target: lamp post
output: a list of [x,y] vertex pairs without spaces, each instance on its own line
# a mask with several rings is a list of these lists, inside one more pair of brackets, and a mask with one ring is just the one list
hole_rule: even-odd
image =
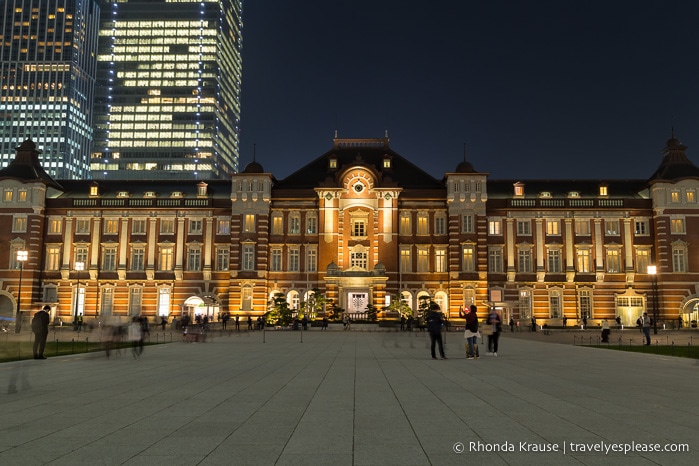
[[16,259],[19,264],[20,271],[19,280],[17,302],[16,316],[15,327],[15,332],[19,333],[21,329],[21,312],[20,308],[21,294],[22,283],[23,265],[28,259],[28,251],[24,250],[18,250]]
[[75,262],[75,269],[77,272],[77,286],[76,290],[75,301],[74,320],[77,321],[78,315],[79,305],[80,283],[80,274],[84,269],[85,263],[81,261]]
[[647,270],[648,274],[651,275],[652,281],[653,307],[653,326],[654,334],[657,334],[657,320],[658,316],[657,301],[657,267],[654,265],[648,265]]

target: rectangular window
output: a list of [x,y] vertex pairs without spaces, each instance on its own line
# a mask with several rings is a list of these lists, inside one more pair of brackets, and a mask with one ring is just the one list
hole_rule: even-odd
[[189,234],[197,235],[202,234],[203,229],[202,228],[203,223],[201,219],[190,219],[189,222]]
[[170,302],[171,304],[171,292],[170,288],[159,288],[158,305],[158,315],[166,317],[170,315],[171,307]]
[[113,309],[114,288],[108,287],[104,287],[100,289],[100,310],[101,315],[106,316],[112,315]]
[[518,220],[517,223],[517,234],[523,236],[530,236],[531,234],[531,221],[527,220]]
[[62,219],[56,218],[50,218],[48,224],[48,233],[51,234],[60,234],[62,231]]
[[591,290],[580,290],[578,294],[580,314],[581,318],[592,318],[592,299]]
[[146,232],[146,219],[133,219],[132,222],[132,229],[131,233],[135,235],[139,235],[147,233]]
[[549,312],[550,318],[559,318],[561,315],[561,297],[559,291],[552,291],[549,296],[549,308],[550,306]]
[[686,202],[689,203],[695,203],[696,201],[696,195],[695,190],[688,190],[686,193]]
[[475,265],[474,246],[470,245],[467,245],[462,247],[462,271],[467,272],[471,272],[475,271]]
[[141,314],[142,300],[142,288],[138,287],[131,287],[129,290],[129,315],[133,316]]
[[366,221],[362,219],[354,219],[352,222],[352,237],[363,237],[367,236],[366,227]]
[[560,235],[560,221],[556,220],[547,220],[546,223],[546,231],[548,235]]
[[255,269],[255,263],[254,244],[244,244],[242,250],[242,270],[247,271],[251,271]]
[[620,250],[615,248],[616,249],[608,249],[606,253],[607,264],[606,271],[609,273],[621,273],[621,257]]
[[160,233],[163,234],[174,234],[174,230],[175,220],[173,219],[161,219],[160,224]]
[[58,271],[60,267],[60,246],[47,246],[46,251],[46,269],[49,271]]
[[441,216],[435,218],[435,235],[445,235],[446,233],[446,218]]
[[20,233],[28,231],[27,230],[27,217],[23,215],[19,215],[21,216],[14,216],[13,221],[12,228],[12,232],[16,233]]
[[281,216],[277,215],[277,216],[273,217],[272,228],[272,234],[276,235],[280,235],[283,234],[283,219]]
[[429,272],[428,265],[428,250],[423,248],[419,248],[417,252],[418,253],[417,262],[417,272]]
[[299,254],[299,249],[295,248],[289,250],[289,271],[296,272],[300,270],[299,262],[300,252]]
[[365,270],[367,269],[368,261],[367,253],[363,251],[352,251],[350,254],[351,267],[359,268]]
[[173,246],[161,246],[159,253],[158,269],[161,271],[173,271]]
[[306,272],[317,272],[317,251],[314,249],[308,249],[306,253]]
[[532,273],[532,253],[531,249],[520,249],[518,252],[518,272],[523,273]]
[[88,267],[87,261],[88,255],[88,248],[83,246],[79,246],[75,248],[75,254],[74,263],[81,262],[83,263],[85,268],[87,269]]
[[474,218],[473,214],[464,214],[462,217],[462,232],[465,233],[472,233],[475,231],[474,228]]
[[591,272],[591,263],[590,250],[585,248],[586,249],[578,249],[576,255],[577,253],[577,272],[582,273],[587,273]]
[[411,250],[408,248],[401,248],[400,253],[400,266],[401,272],[407,273],[412,271]]
[[488,271],[491,273],[503,273],[503,264],[502,249],[498,248],[490,248],[488,251]]
[[102,271],[116,271],[116,251],[117,253],[116,247],[105,247],[103,251],[102,264]]
[[118,219],[106,219],[104,220],[103,229],[103,233],[106,234],[118,234]]
[[402,215],[400,218],[400,234],[403,235],[410,235],[412,234],[411,223],[411,217],[408,215]]
[[216,250],[216,270],[221,271],[228,271],[230,266],[230,251],[229,247],[218,247]]
[[243,231],[246,232],[255,232],[255,214],[245,214],[244,217],[244,222]]
[[289,219],[289,234],[300,234],[300,216],[296,215],[292,215]]
[[501,220],[489,220],[488,223],[488,234],[491,235],[502,235],[502,224]]
[[686,233],[685,226],[685,222],[684,218],[672,218],[671,221],[671,233],[676,234],[682,234]]
[[427,235],[429,234],[429,230],[428,225],[429,218],[427,214],[419,213],[417,217],[417,234],[420,235]]
[[605,222],[606,234],[615,236],[620,234],[620,229],[619,220],[605,220]]
[[3,198],[4,202],[12,202],[14,197],[14,191],[11,189],[5,189],[3,194]]
[[561,265],[561,251],[558,249],[548,249],[548,273],[560,273],[562,268]]
[[687,272],[686,248],[682,247],[673,247],[672,252],[673,272]]
[[446,254],[446,250],[442,249],[435,249],[435,267],[434,272],[447,272]]
[[130,266],[130,270],[135,271],[144,271],[145,269],[144,264],[145,266],[145,251],[144,247],[138,246],[140,247],[133,247],[131,251]]
[[635,235],[648,235],[649,231],[648,229],[648,225],[647,221],[635,221]]
[[650,264],[650,251],[647,249],[636,249],[636,273],[647,273],[648,267]]
[[76,221],[76,234],[89,234],[90,232],[90,220],[87,218],[78,218]]
[[282,270],[282,250],[278,248],[274,248],[271,252],[271,271],[278,272]]
[[590,221],[586,219],[576,219],[574,226],[575,230],[575,234],[579,236],[590,236]]
[[230,223],[229,219],[218,219],[217,222],[217,234],[222,235],[226,235],[230,234]]
[[313,216],[308,216],[306,219],[307,228],[306,229],[306,233],[309,234],[317,234],[317,217]]
[[27,190],[21,189],[18,192],[18,202],[27,202],[28,194]]
[[201,249],[198,247],[190,247],[187,251],[187,270],[192,271],[201,271]]
[[674,203],[679,203],[680,201],[680,192],[678,191],[672,191],[671,194],[671,202]]

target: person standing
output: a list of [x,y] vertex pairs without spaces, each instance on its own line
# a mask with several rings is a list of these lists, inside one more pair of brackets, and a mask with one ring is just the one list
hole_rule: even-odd
[[651,343],[650,331],[651,323],[651,319],[646,312],[643,313],[642,322],[642,330],[644,334],[646,342],[645,345],[650,345]]
[[328,321],[327,317],[323,317],[322,321],[322,325],[321,330],[327,330],[328,326]]
[[494,355],[492,356],[497,356],[499,339],[500,333],[502,330],[501,318],[497,310],[493,308],[488,317],[488,324],[492,326],[492,332],[488,336],[488,353]]
[[240,316],[238,315],[236,315],[235,320],[235,327],[236,331],[240,332]]
[[31,327],[35,337],[33,345],[33,355],[34,359],[47,359],[44,355],[44,351],[49,330],[49,325],[50,317],[48,311],[50,311],[50,307],[46,305],[38,312],[33,316]]
[[478,328],[478,323],[477,310],[476,306],[472,304],[464,316],[466,321],[464,336],[467,342],[467,359],[477,359],[479,355],[477,344],[477,339],[479,335]]
[[430,310],[427,320],[427,328],[430,336],[431,344],[431,351],[432,359],[437,359],[435,349],[435,345],[438,344],[441,359],[447,359],[444,352],[442,333],[442,328],[444,324],[443,314],[441,312],[438,305],[435,304]]
[[142,354],[143,350],[143,332],[141,320],[138,316],[134,316],[128,328],[128,338],[131,343],[132,349],[132,355],[135,360]]
[[604,342],[609,342],[610,328],[609,324],[607,320],[608,319],[603,319],[602,322],[602,330],[601,337],[602,337],[601,341]]

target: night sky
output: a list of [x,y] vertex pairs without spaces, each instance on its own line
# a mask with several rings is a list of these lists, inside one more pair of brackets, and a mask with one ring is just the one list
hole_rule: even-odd
[[674,126],[675,136],[688,146],[688,157],[699,166],[699,1],[682,1],[578,1],[560,0],[550,1],[446,0],[429,3],[405,0],[245,0],[244,17],[241,170],[252,160],[255,143],[257,161],[277,178],[281,179],[331,149],[335,129],[341,138],[381,138],[388,129],[391,148],[439,179],[452,171],[465,156],[477,171],[490,173],[490,179],[647,179],[661,162],[661,152]]

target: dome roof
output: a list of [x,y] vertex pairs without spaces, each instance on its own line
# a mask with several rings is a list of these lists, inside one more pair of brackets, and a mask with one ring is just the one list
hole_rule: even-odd
[[459,163],[456,168],[455,173],[476,173],[476,171],[471,163],[467,162],[468,161],[464,161],[460,163]]
[[248,163],[245,168],[243,172],[244,173],[264,173],[264,169],[263,169],[262,165],[255,161],[251,161],[253,162]]

